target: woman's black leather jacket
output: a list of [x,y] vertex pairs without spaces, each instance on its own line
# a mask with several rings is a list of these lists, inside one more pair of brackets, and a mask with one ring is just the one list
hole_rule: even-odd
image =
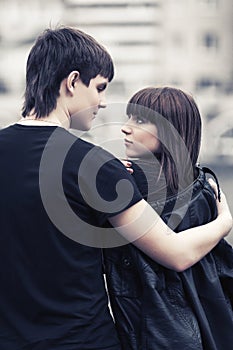
[[[131,244],[116,248],[104,250],[105,268],[111,305],[123,350],[226,350],[233,350],[233,255],[232,248],[225,240],[221,240],[219,244],[206,256],[191,268],[179,273],[164,267],[152,260]],[[169,198],[166,202],[162,200],[155,200],[150,203],[156,211],[160,212],[164,221],[175,227],[177,232],[206,223],[214,219],[216,215],[216,205],[214,196],[205,175],[207,168],[198,169],[199,174],[193,184],[177,196]]]

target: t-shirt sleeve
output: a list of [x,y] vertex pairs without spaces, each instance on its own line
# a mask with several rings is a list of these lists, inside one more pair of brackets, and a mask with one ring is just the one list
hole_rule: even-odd
[[88,206],[92,208],[92,213],[95,217],[97,223],[100,227],[107,222],[109,218],[118,214],[135,204],[142,199],[142,195],[140,193],[132,176],[128,172],[122,163],[111,154],[99,147],[94,147],[88,154],[86,159],[83,161],[79,171],[79,184],[81,193]]

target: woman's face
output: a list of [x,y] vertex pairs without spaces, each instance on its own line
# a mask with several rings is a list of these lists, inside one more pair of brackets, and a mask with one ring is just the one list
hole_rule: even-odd
[[128,120],[126,124],[124,124],[121,130],[125,135],[124,142],[125,140],[126,153],[127,157],[132,158],[141,158],[150,157],[155,152],[159,150],[160,143],[157,137],[157,127],[153,124],[147,120],[140,117],[130,115]]

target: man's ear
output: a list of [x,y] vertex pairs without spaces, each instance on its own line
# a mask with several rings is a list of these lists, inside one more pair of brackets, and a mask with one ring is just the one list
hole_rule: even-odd
[[80,73],[77,71],[72,71],[68,76],[66,80],[66,84],[67,90],[71,93],[73,93],[75,86],[76,82],[80,79]]

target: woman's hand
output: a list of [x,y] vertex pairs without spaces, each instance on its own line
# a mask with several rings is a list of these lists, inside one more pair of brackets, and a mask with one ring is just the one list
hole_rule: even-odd
[[131,169],[132,163],[128,161],[123,159],[123,161],[121,158],[120,160],[130,174],[134,173],[133,172],[133,171],[132,167]]
[[[225,194],[224,194],[221,189],[221,199],[220,201],[216,200],[217,207],[218,213],[218,218],[222,220],[224,225],[226,229],[226,232],[225,237],[230,232],[233,226],[233,221],[232,217],[226,198]],[[211,178],[208,180],[211,186],[215,193],[217,199],[218,188],[217,190],[217,185]]]

